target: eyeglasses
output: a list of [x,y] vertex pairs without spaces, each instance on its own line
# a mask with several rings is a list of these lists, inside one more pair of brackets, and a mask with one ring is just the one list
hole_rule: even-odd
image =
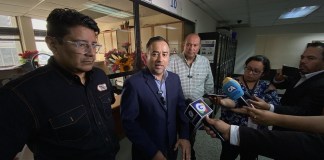
[[258,75],[262,73],[264,71],[254,70],[250,67],[246,67],[244,68],[245,72],[252,72],[253,75]]
[[[66,40],[68,41],[64,41],[62,42],[68,43],[74,45],[78,52],[82,52],[80,53],[86,54],[90,49],[95,50],[95,53],[97,53],[100,49],[102,45],[95,43],[89,44],[88,42],[79,40],[73,41]],[[90,46],[91,44],[91,48]]]

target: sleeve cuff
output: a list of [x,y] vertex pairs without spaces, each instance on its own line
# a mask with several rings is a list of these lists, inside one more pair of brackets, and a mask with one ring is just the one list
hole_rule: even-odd
[[285,80],[286,79],[279,81],[275,80],[275,78],[273,78],[273,82],[277,84],[280,83],[284,82]]
[[275,109],[273,104],[270,104],[270,108],[269,111],[274,112],[274,108]]
[[235,125],[231,125],[230,128],[230,144],[237,146],[239,146],[240,139],[239,134],[239,126]]

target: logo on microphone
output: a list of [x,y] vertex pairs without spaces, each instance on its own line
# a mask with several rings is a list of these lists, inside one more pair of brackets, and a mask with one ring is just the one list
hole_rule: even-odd
[[233,86],[229,86],[227,89],[227,91],[231,93],[232,92],[236,90],[237,89]]
[[185,114],[186,116],[193,125],[195,126],[199,125],[204,117],[207,116],[213,112],[213,111],[202,99],[198,99],[189,104],[187,109],[185,110]]
[[195,101],[190,104],[197,113],[202,117],[211,113],[212,111],[212,110],[203,100],[199,99]]
[[207,109],[203,103],[197,103],[196,102],[195,107],[199,113],[204,114],[207,110]]

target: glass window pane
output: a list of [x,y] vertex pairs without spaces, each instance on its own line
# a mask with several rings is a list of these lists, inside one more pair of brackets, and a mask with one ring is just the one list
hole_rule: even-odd
[[0,46],[0,66],[7,66],[20,65],[18,54],[22,52],[21,50],[21,46],[20,41],[1,41]]
[[44,20],[34,19],[32,19],[32,24],[34,31],[35,29],[42,30],[47,30],[46,26],[47,24],[48,23]]
[[[132,5],[133,1],[125,0],[119,0],[119,3],[108,3],[105,1],[100,1],[101,4],[95,5],[87,10],[98,12],[105,12],[106,16],[100,17],[95,19],[98,24],[100,28],[101,32],[98,36],[98,43],[103,45],[102,46],[99,52],[96,56],[97,62],[98,64],[105,63],[107,68],[105,69],[107,74],[112,74],[131,71],[135,68],[135,52],[134,26],[132,8],[128,7],[126,11],[124,6],[133,6]],[[124,5],[118,5],[122,3]],[[98,10],[101,8],[102,10]]]
[[52,52],[48,47],[45,41],[36,41],[36,47],[40,54],[41,53],[45,53],[51,55],[52,55]]
[[15,17],[0,15],[0,27],[4,27],[17,28],[17,25]]

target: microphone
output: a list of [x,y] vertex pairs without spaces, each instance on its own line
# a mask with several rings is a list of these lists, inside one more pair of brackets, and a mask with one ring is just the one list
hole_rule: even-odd
[[229,77],[227,77],[222,81],[223,85],[222,87],[223,91],[230,99],[235,100],[239,99],[243,101],[247,106],[254,108],[254,106],[246,101],[243,97],[244,93],[239,83],[235,80]]
[[198,99],[189,104],[187,109],[185,111],[185,115],[194,126],[197,127],[202,123],[211,129],[217,136],[219,138],[223,141],[225,141],[221,134],[214,126],[209,124],[206,120],[206,116],[209,116],[213,111],[202,99]]

